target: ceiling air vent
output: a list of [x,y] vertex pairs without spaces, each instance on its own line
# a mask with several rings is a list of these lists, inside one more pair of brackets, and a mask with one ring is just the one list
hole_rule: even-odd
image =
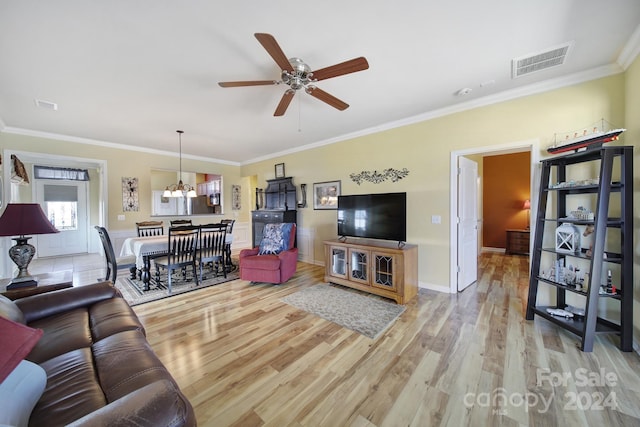
[[518,77],[559,65],[562,65],[571,46],[571,42],[563,45],[546,50],[538,53],[526,55],[512,60],[512,78]]
[[45,109],[54,110],[54,111],[58,110],[58,106],[56,103],[39,99],[35,99],[35,103],[37,107]]

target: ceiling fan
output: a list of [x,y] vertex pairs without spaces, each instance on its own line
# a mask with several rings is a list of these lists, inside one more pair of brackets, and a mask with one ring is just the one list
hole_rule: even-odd
[[272,35],[265,33],[254,33],[257,39],[281,69],[281,80],[266,80],[221,82],[217,83],[223,88],[232,87],[286,84],[289,88],[284,93],[275,111],[273,116],[282,116],[286,111],[296,92],[302,88],[310,95],[341,111],[349,107],[347,103],[316,87],[313,83],[323,80],[347,74],[365,70],[369,68],[366,58],[360,57],[314,71],[301,59],[296,57],[288,59]]

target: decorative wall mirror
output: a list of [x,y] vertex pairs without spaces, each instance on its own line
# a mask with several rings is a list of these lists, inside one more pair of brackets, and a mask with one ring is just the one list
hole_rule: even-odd
[[[171,170],[151,169],[152,208],[150,216],[182,216],[222,214],[223,198],[223,179],[222,175],[183,171],[181,177],[179,171]],[[166,188],[174,189],[179,181],[195,190],[196,197],[186,197],[186,192],[183,197],[165,197]]]

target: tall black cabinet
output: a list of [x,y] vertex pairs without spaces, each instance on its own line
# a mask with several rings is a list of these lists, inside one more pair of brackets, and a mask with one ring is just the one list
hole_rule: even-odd
[[260,189],[256,189],[256,210],[252,211],[252,233],[253,247],[259,246],[262,239],[263,233],[264,225],[268,223],[297,223],[296,200],[297,187],[293,184],[291,176],[284,178],[267,180],[267,186],[264,190]]
[[[580,348],[586,352],[592,351],[596,333],[609,333],[619,335],[621,351],[632,351],[633,301],[633,146],[613,146],[596,148],[543,160],[533,248],[526,319],[531,321],[536,314],[581,337]],[[555,288],[556,304],[551,307],[536,304],[540,285]],[[571,309],[576,305],[572,318],[567,318],[552,309]],[[555,207],[548,209],[549,198],[555,202]],[[589,240],[577,245],[590,231]],[[592,178],[585,178],[584,171],[590,171]],[[584,208],[583,204],[591,204],[592,210]],[[599,304],[604,297],[608,302]],[[571,166],[583,164],[579,169]]]

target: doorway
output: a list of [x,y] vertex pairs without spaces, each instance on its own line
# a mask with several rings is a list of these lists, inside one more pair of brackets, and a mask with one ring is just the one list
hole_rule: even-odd
[[[489,146],[451,152],[450,167],[450,187],[451,191],[450,206],[450,293],[457,293],[460,286],[464,288],[459,282],[461,268],[459,260],[459,203],[459,179],[458,166],[461,158],[465,156],[484,155],[491,155],[508,154],[529,151],[531,159],[530,176],[531,187],[530,191],[531,197],[531,207],[532,211],[536,212],[537,202],[536,198],[537,192],[537,182],[534,176],[539,173],[539,169],[534,166],[538,164],[538,152],[539,140],[529,140],[531,141],[516,142],[499,146]],[[480,220],[478,229],[482,229]],[[474,209],[478,210],[477,201]],[[534,233],[534,228],[530,231]]]
[[[23,151],[11,149],[4,149],[2,153],[3,157],[8,158],[15,154],[25,165],[30,177],[33,177],[33,165],[37,164],[48,166],[70,168],[87,169],[91,177],[87,184],[89,189],[88,209],[91,215],[86,226],[88,238],[88,253],[100,252],[102,246],[98,236],[93,229],[93,225],[101,225],[107,227],[108,198],[107,183],[107,161],[102,159],[84,158],[67,155],[60,155]],[[3,196],[3,203],[27,203],[36,202],[36,187],[35,180],[31,179],[31,183],[27,185],[16,185],[11,182],[11,168],[3,168],[2,172]],[[13,268],[11,260],[7,257],[0,264],[0,270],[6,277],[10,276]],[[36,257],[43,256],[38,246]]]
[[65,181],[37,179],[35,184],[36,192],[36,202],[40,204],[46,216],[59,232],[55,234],[46,234],[36,236],[39,257],[46,257],[88,253],[88,228],[89,209],[87,201],[87,186],[85,181]]

